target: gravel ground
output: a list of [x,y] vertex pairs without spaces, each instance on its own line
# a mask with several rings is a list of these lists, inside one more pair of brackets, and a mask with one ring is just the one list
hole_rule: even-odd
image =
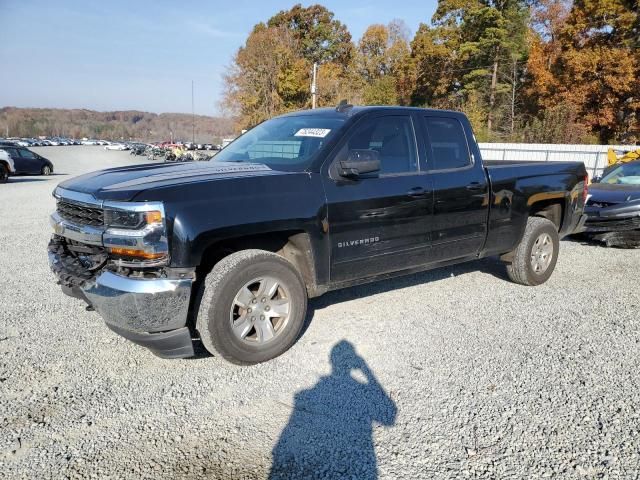
[[640,472],[640,395],[638,344],[640,340],[640,251],[611,249],[564,240],[556,270],[549,283],[532,289],[507,282],[502,268],[487,260],[332,293],[309,303],[313,320],[301,339],[288,353],[268,363],[249,368],[235,367],[215,357],[165,361],[111,333],[96,314],[61,293],[47,267],[48,215],[54,208],[51,189],[68,175],[131,162],[127,152],[106,152],[98,147],[49,147],[40,150],[55,163],[58,176],[14,178],[0,189],[0,476],[7,478],[371,478],[400,479],[433,478],[632,478]]

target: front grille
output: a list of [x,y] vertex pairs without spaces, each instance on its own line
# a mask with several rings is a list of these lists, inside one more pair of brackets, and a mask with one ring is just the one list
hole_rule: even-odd
[[51,268],[58,278],[59,283],[68,287],[82,287],[88,282],[94,280],[98,272],[105,264],[107,260],[107,254],[105,248],[85,245],[56,235],[54,235],[50,241],[48,248],[49,253],[55,256],[56,262],[50,264]]
[[104,223],[104,218],[103,209],[92,207],[67,202],[62,200],[57,202],[57,213],[64,219],[77,224],[83,225],[102,226]]

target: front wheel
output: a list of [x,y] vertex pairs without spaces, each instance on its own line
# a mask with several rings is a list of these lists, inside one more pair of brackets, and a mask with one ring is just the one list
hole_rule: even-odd
[[52,169],[50,166],[46,165],[42,167],[41,173],[42,175],[47,176],[51,175],[52,173]]
[[511,263],[507,265],[507,272],[510,279],[516,283],[528,286],[540,285],[549,279],[553,272],[557,261],[559,249],[559,236],[554,224],[547,219],[539,217],[529,217],[524,235],[520,243],[512,253],[513,257]]
[[303,327],[306,314],[307,300],[306,288],[299,272],[289,261],[273,253],[261,250],[244,250],[227,256],[219,262],[205,279],[196,325],[205,348],[212,354],[216,352],[230,362],[241,365],[249,365],[267,361],[287,351],[296,341]]

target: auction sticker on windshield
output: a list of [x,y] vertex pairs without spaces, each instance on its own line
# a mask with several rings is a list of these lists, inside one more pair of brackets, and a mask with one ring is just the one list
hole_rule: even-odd
[[297,131],[294,136],[299,137],[316,137],[323,138],[327,136],[331,129],[317,128],[303,128]]

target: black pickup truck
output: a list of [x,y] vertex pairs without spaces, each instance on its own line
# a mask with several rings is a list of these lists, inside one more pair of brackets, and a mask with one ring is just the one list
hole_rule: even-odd
[[168,359],[194,355],[193,339],[199,337],[206,348],[237,364],[251,364],[271,359],[287,350],[297,339],[305,321],[307,298],[348,286],[489,256],[500,256],[512,280],[526,286],[544,283],[553,272],[559,252],[559,238],[573,232],[582,220],[588,178],[583,163],[484,163],[467,118],[458,112],[396,107],[356,107],[342,104],[337,108],[297,112],[270,119],[242,135],[208,162],[132,166],[98,171],[66,181],[54,189],[57,207],[51,218],[54,234],[49,245],[49,263],[64,291],[83,300],[100,314],[112,330]]

